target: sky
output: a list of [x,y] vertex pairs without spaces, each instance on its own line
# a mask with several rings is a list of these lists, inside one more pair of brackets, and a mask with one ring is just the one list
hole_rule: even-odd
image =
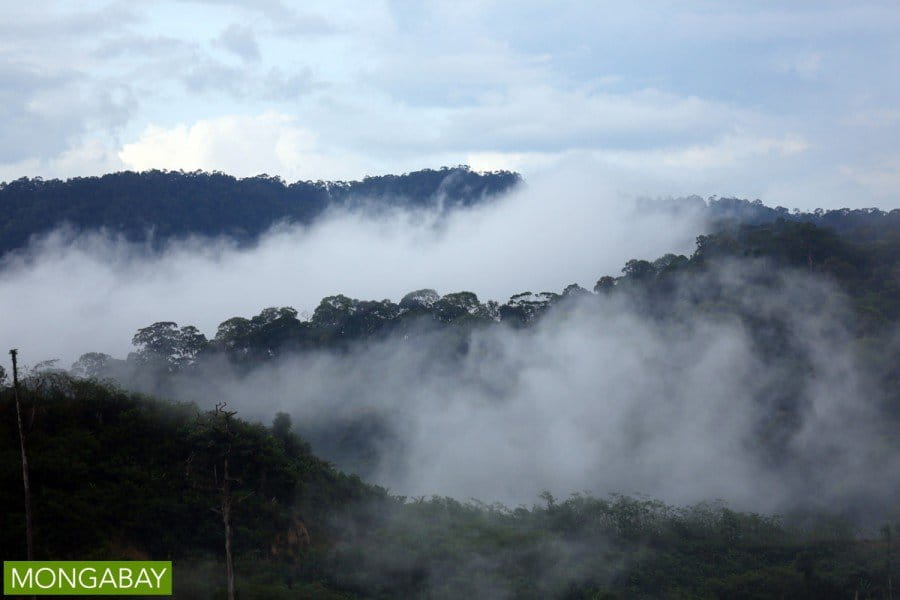
[[[702,216],[637,209],[640,196],[737,196],[791,208],[900,207],[900,2],[792,1],[497,2],[488,0],[319,2],[266,0],[19,2],[0,0],[0,182],[24,176],[73,177],[127,169],[218,170],[241,176],[278,175],[289,181],[348,179],[466,163],[476,170],[512,169],[524,174],[527,184],[503,198],[435,220],[430,214],[333,212],[310,226],[274,228],[248,249],[221,238],[178,240],[152,256],[110,234],[56,230],[0,260],[0,315],[0,338],[20,348],[24,367],[57,357],[64,368],[86,351],[126,357],[133,332],[158,320],[197,325],[208,337],[230,316],[250,317],[268,306],[293,306],[307,318],[325,295],[398,300],[411,290],[468,291],[502,302],[517,292],[559,291],[572,282],[590,288],[601,275],[618,275],[628,259],[692,252]],[[843,307],[818,310],[816,300],[834,296],[824,283],[799,275],[778,294],[740,296],[757,311],[786,314],[813,357],[803,393],[810,406],[795,444],[810,468],[759,469],[741,444],[760,426],[752,401],[780,374],[762,363],[740,327],[695,318],[684,336],[640,319],[628,306],[611,304],[525,332],[485,335],[460,376],[427,371],[420,349],[394,344],[363,350],[348,363],[317,355],[269,365],[253,373],[270,387],[264,402],[223,375],[203,382],[238,395],[233,404],[255,419],[286,408],[302,423],[335,412],[335,399],[346,398],[346,410],[388,410],[400,415],[411,464],[381,472],[377,480],[405,493],[443,493],[519,502],[542,489],[641,492],[679,502],[719,497],[774,511],[806,485],[828,503],[845,490],[865,494],[878,473],[897,471],[894,454],[875,464],[883,422],[859,398],[871,398],[866,371],[854,362]],[[510,391],[493,407],[490,385],[497,375],[510,378]],[[743,271],[736,268],[722,280],[740,286]]]
[[24,176],[71,177],[128,169],[219,170],[242,176],[266,173],[290,180],[345,179],[467,163],[477,170],[516,169],[530,179],[572,164],[599,175],[619,193],[630,195],[734,195],[792,208],[900,207],[900,3],[809,1],[560,2],[434,1],[297,2],[234,0],[22,3],[5,0],[0,5],[0,182]]

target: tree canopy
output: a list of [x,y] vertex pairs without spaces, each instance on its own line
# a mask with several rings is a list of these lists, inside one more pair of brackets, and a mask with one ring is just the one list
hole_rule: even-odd
[[34,178],[22,178],[0,184],[0,255],[24,246],[30,238],[66,225],[78,232],[102,230],[135,242],[150,242],[151,247],[162,247],[167,241],[194,236],[212,237],[226,236],[240,243],[251,243],[277,223],[311,223],[329,207],[342,207],[353,210],[382,210],[399,207],[449,210],[482,202],[512,189],[522,181],[518,174],[505,171],[477,173],[464,166],[427,169],[406,174],[367,177],[360,181],[298,181],[290,184],[277,177],[262,175],[239,179],[219,172],[129,171],[94,177],[77,177],[66,180]]

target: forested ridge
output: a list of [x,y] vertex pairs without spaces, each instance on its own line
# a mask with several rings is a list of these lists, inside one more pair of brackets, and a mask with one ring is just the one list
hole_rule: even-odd
[[[132,340],[136,350],[124,360],[99,353],[87,353],[72,366],[78,375],[129,377],[128,373],[151,371],[164,376],[202,368],[204,362],[225,359],[240,370],[290,353],[319,350],[344,351],[359,343],[399,336],[407,338],[439,330],[447,334],[448,346],[465,353],[467,336],[475,329],[495,327],[527,328],[539,322],[545,314],[572,309],[573,303],[624,296],[649,319],[670,319],[684,313],[734,314],[758,332],[765,331],[753,307],[742,304],[740,295],[756,291],[773,291],[785,284],[779,275],[796,271],[819,276],[836,285],[836,293],[853,308],[846,324],[862,346],[880,348],[872,352],[888,363],[895,348],[892,334],[900,318],[900,224],[893,213],[870,214],[863,225],[842,224],[845,234],[807,221],[780,220],[757,226],[731,220],[721,222],[715,232],[699,236],[692,256],[668,254],[654,260],[630,259],[618,275],[603,275],[588,289],[575,282],[560,291],[522,291],[502,304],[494,300],[483,301],[469,290],[442,294],[430,288],[412,291],[399,300],[360,300],[341,295],[325,297],[307,320],[292,307],[268,307],[255,316],[236,316],[222,322],[211,339],[192,325],[160,320],[137,331]],[[727,261],[754,262],[762,272],[739,291],[715,284],[708,276]],[[769,323],[773,331],[788,327],[776,319]],[[772,355],[785,352],[784,346],[765,349]],[[897,369],[889,369],[885,376],[897,378]]]
[[[627,598],[636,597],[763,598],[885,598],[890,575],[891,529],[860,535],[851,522],[823,514],[793,526],[776,517],[737,512],[718,502],[676,508],[651,499],[613,495],[605,499],[579,494],[561,501],[546,493],[534,506],[513,508],[442,498],[403,498],[343,474],[311,454],[308,445],[291,431],[290,418],[280,413],[269,426],[234,419],[228,449],[239,499],[233,515],[238,595],[247,598],[386,598],[409,597]],[[176,598],[214,598],[223,595],[221,518],[213,511],[221,502],[215,466],[221,464],[226,442],[216,435],[216,412],[127,393],[105,384],[46,373],[24,381],[36,529],[36,557],[58,559],[173,559]],[[5,441],[0,452],[0,547],[5,558],[23,556],[23,513],[11,389],[0,394],[0,433]]]
[[[464,165],[416,171],[400,175],[369,176],[357,181],[285,181],[278,176],[260,175],[240,179],[220,172],[154,170],[142,172],[128,171],[62,180],[25,177],[0,184],[0,256],[26,246],[29,240],[65,226],[78,233],[102,231],[132,242],[149,243],[148,248],[162,248],[167,242],[192,236],[229,238],[241,243],[252,243],[276,224],[311,224],[328,209],[380,211],[395,209],[425,209],[449,211],[482,203],[514,190],[524,182],[520,174],[511,171],[477,172]],[[900,222],[900,209],[887,212],[873,208],[803,211],[781,207],[770,208],[758,200],[692,196],[681,198],[640,200],[642,210],[692,211],[707,218],[712,223],[737,222],[749,225],[771,224],[780,221],[807,222],[843,233],[866,237],[868,231]]]
[[300,181],[289,183],[278,177],[264,174],[253,177],[237,178],[220,172],[130,171],[107,174],[99,177],[78,177],[65,180],[33,178],[22,178],[0,184],[0,255],[24,246],[30,238],[66,225],[78,232],[102,230],[135,242],[151,241],[153,247],[160,247],[168,241],[193,236],[225,236],[243,243],[252,242],[277,223],[309,224],[329,208],[363,208],[379,210],[394,208],[441,208],[445,210],[471,205],[510,190],[520,183],[521,176],[505,171],[479,173],[460,165],[454,168],[428,169],[401,175],[370,176],[358,181]]
[[[225,372],[239,381],[262,366],[293,357],[325,353],[354,365],[359,350],[382,344],[416,349],[427,372],[454,373],[471,360],[472,347],[486,334],[508,330],[523,332],[520,342],[528,345],[531,330],[597,322],[602,327],[604,306],[624,303],[638,318],[666,329],[693,328],[699,323],[736,323],[749,334],[753,353],[771,382],[751,395],[767,416],[756,435],[755,448],[779,463],[790,464],[791,439],[801,428],[801,415],[809,404],[803,389],[817,378],[811,366],[816,349],[794,321],[802,318],[841,319],[832,325],[846,330],[847,339],[833,342],[836,348],[846,347],[855,361],[865,365],[866,403],[885,416],[886,429],[900,426],[900,336],[900,229],[884,214],[863,230],[848,227],[844,234],[811,223],[781,220],[763,225],[748,225],[730,220],[713,233],[699,236],[692,256],[668,254],[655,260],[629,259],[619,275],[601,275],[589,289],[574,283],[556,292],[521,292],[502,304],[465,291],[441,294],[431,289],[414,290],[395,303],[390,300],[359,300],[340,295],[324,298],[309,318],[302,318],[293,307],[270,307],[253,316],[229,318],[209,338],[195,327],[164,320],[140,329],[133,337],[134,351],[125,360],[100,353],[86,353],[72,367],[72,372],[85,377],[110,378],[147,393],[178,397],[191,388],[190,399],[203,400],[196,383],[220,379]],[[298,422],[299,429],[326,458],[365,477],[373,475],[388,449],[398,443],[390,415],[363,410],[312,427]],[[798,274],[827,282],[834,287],[797,290],[792,312],[761,308],[762,298],[791,294]],[[896,449],[898,440],[880,433],[888,447]],[[900,494],[900,482],[891,477],[891,484]],[[834,303],[847,307],[831,314]]]
[[[222,548],[220,464],[227,454],[235,476],[234,540],[239,596],[250,598],[309,597],[314,598],[505,598],[888,598],[897,584],[898,477],[880,468],[900,454],[900,335],[900,232],[896,212],[852,211],[772,216],[765,209],[742,200],[736,206],[763,214],[766,218],[720,212],[711,230],[698,237],[693,254],[629,259],[619,274],[598,274],[596,281],[553,291],[526,291],[501,304],[466,291],[440,294],[426,287],[398,300],[359,300],[340,295],[324,298],[308,319],[289,306],[266,308],[257,315],[229,317],[209,337],[192,325],[159,320],[134,333],[134,352],[124,359],[88,352],[68,370],[40,364],[23,380],[23,397],[33,473],[37,558],[146,558],[175,560],[175,597],[221,597],[224,592]],[[360,350],[384,344],[418,349],[423,364],[453,375],[485,334],[498,331],[527,336],[540,329],[602,322],[611,306],[626,306],[630,316],[675,333],[717,323],[747,331],[753,359],[768,376],[749,397],[763,415],[745,449],[773,469],[801,473],[808,458],[796,444],[808,402],[804,388],[826,361],[804,335],[821,335],[865,367],[866,410],[878,416],[880,427],[872,435],[872,487],[843,495],[844,504],[801,506],[782,517],[738,510],[714,499],[679,507],[644,496],[578,493],[559,499],[548,492],[528,505],[505,506],[487,498],[465,501],[444,497],[404,497],[365,481],[386,452],[404,453],[387,414],[355,412],[351,418],[314,426],[280,412],[263,424],[208,408],[223,401],[205,381],[249,382],[245,407],[264,404],[266,391],[250,378],[257,369],[291,357],[326,356],[354,362]],[[0,396],[0,541],[4,558],[23,554],[23,513],[15,410],[8,378]],[[646,366],[646,378],[679,373],[689,359],[673,356]],[[765,298],[785,296],[794,307],[766,306]],[[809,316],[812,324],[799,327],[793,320]],[[821,482],[810,478],[812,496]]]
[[900,0],[605,2],[199,0],[0,2],[0,580],[11,597],[163,594],[189,600],[900,600]]

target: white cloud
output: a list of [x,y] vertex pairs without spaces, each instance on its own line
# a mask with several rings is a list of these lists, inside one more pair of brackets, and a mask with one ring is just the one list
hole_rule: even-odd
[[[73,360],[83,352],[96,350],[124,356],[135,329],[159,320],[189,321],[211,335],[219,323],[232,316],[255,314],[267,305],[289,305],[311,312],[324,296],[340,293],[363,299],[400,298],[409,291],[429,286],[443,293],[469,289],[484,299],[505,300],[518,291],[559,291],[574,281],[590,288],[602,274],[617,274],[629,258],[655,257],[671,251],[689,252],[701,226],[697,215],[636,214],[632,202],[609,189],[599,172],[569,164],[530,182],[525,189],[501,201],[451,214],[439,225],[425,215],[396,214],[374,219],[359,215],[335,214],[311,227],[281,230],[264,237],[257,246],[242,250],[227,244],[178,243],[158,256],[141,259],[139,249],[98,236],[53,236],[29,249],[27,263],[13,256],[0,263],[0,315],[27,306],[34,310],[32,317],[0,321],[0,339],[29,340],[30,356]],[[50,293],[63,288],[67,294]]]
[[479,104],[453,111],[449,114],[445,131],[447,142],[455,146],[493,150],[522,151],[553,151],[584,147],[607,148],[650,147],[704,139],[749,120],[749,114],[718,103],[707,101],[697,97],[682,97],[650,88],[631,93],[598,92],[587,89],[564,90],[547,86],[534,86],[486,96]]
[[727,135],[711,143],[670,149],[628,152],[608,152],[600,154],[613,163],[632,168],[643,168],[651,172],[660,169],[688,170],[699,171],[737,166],[748,161],[763,157],[781,159],[802,153],[809,148],[809,144],[800,136],[793,134],[788,134],[781,137],[761,137],[737,133]]
[[23,177],[50,176],[63,178],[83,176],[98,173],[113,172],[123,170],[125,166],[117,155],[115,147],[108,141],[98,138],[88,138],[55,156],[44,159],[34,157],[9,163],[0,164],[0,181],[9,181]]
[[[59,156],[83,153],[90,140],[120,139],[122,159],[130,165],[278,173],[286,177],[340,178],[472,161],[542,168],[567,155],[590,152],[626,163],[632,157],[698,176],[698,183],[717,180],[727,170],[740,190],[743,181],[767,181],[779,189],[795,188],[796,178],[827,180],[844,164],[878,165],[897,153],[896,119],[898,62],[882,60],[896,50],[900,10],[890,2],[816,2],[792,6],[695,1],[676,6],[660,1],[638,6],[573,3],[562,10],[530,1],[511,7],[497,2],[448,3],[353,3],[336,8],[318,0],[304,4],[303,15],[285,2],[205,1],[155,3],[152,11],[139,3],[90,4],[77,11],[65,4],[0,6],[0,50],[6,58],[0,90],[6,109],[0,108],[0,172],[18,176],[16,166],[44,169],[43,177],[68,174]],[[98,174],[114,164],[98,154],[98,162],[85,162],[83,175]],[[810,146],[811,151],[789,151],[787,133]],[[855,199],[861,204],[896,201],[880,193]],[[729,146],[728,136],[740,136],[750,147]],[[875,194],[875,186],[856,186],[858,194]]]
[[466,163],[473,169],[479,171],[489,171],[506,170],[520,172],[532,172],[537,167],[554,164],[562,158],[560,154],[546,153],[500,152],[474,152],[469,154]]
[[[468,155],[468,164],[480,170],[508,169],[535,174],[559,171],[566,168],[592,172],[610,189],[622,195],[676,196],[696,194],[764,198],[773,205],[783,203],[790,207],[815,208],[823,203],[844,206],[852,197],[846,194],[841,196],[836,189],[826,189],[834,180],[823,181],[820,176],[812,180],[804,179],[808,174],[800,167],[811,148],[809,143],[800,135],[761,136],[737,130],[708,143],[662,149],[598,150],[589,147],[559,152],[476,152]],[[760,172],[777,173],[777,185],[753,175]],[[786,172],[796,171],[796,177],[785,176]]]
[[270,112],[255,116],[241,116],[233,115],[201,120],[191,125],[180,124],[170,128],[149,125],[136,141],[124,145],[119,155],[124,165],[135,170],[160,169],[179,170],[217,170],[240,176],[251,176],[263,173],[276,174],[291,180],[310,178],[342,178],[355,171],[352,159],[333,157],[319,149],[315,135],[300,125],[295,117],[280,113]]

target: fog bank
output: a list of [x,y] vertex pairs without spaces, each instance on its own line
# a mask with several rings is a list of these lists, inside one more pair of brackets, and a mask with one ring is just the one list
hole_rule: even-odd
[[725,293],[761,319],[776,318],[788,324],[784,342],[796,349],[773,355],[762,350],[752,330],[733,316],[691,308],[660,321],[638,312],[627,294],[591,296],[559,306],[533,328],[518,330],[499,325],[474,332],[465,355],[448,361],[445,336],[433,333],[359,346],[349,356],[320,352],[280,359],[239,378],[226,368],[211,367],[179,385],[177,394],[205,405],[225,399],[243,415],[269,422],[276,411],[290,412],[298,429],[321,444],[315,451],[333,451],[341,436],[367,438],[377,459],[366,476],[405,495],[445,494],[453,497],[530,504],[544,489],[563,497],[573,492],[644,494],[680,505],[717,498],[745,510],[779,512],[802,508],[863,513],[869,508],[895,505],[898,482],[888,475],[900,469],[900,455],[890,450],[888,425],[877,412],[879,393],[873,377],[855,357],[847,324],[852,320],[837,291],[826,282],[799,271],[782,276],[773,290],[753,286],[767,265],[752,263],[731,263],[698,280],[682,284],[684,295],[693,287],[723,286]]
[[429,287],[444,293],[467,290],[501,302],[519,291],[559,290],[573,281],[590,287],[601,274],[618,274],[626,259],[690,251],[695,236],[702,231],[701,214],[676,214],[635,208],[635,200],[622,197],[582,171],[560,170],[540,177],[506,198],[442,217],[428,213],[395,212],[376,216],[364,213],[335,212],[310,227],[276,227],[252,248],[239,248],[227,240],[193,239],[171,244],[160,253],[98,233],[77,235],[62,230],[32,241],[27,249],[0,261],[0,338],[9,346],[18,346],[26,364],[57,357],[66,366],[85,351],[98,351],[124,357],[137,328],[165,320],[194,324],[211,337],[219,323],[233,316],[257,314],[263,307],[289,305],[310,314],[323,297],[339,293],[363,299],[398,299],[411,290]]

